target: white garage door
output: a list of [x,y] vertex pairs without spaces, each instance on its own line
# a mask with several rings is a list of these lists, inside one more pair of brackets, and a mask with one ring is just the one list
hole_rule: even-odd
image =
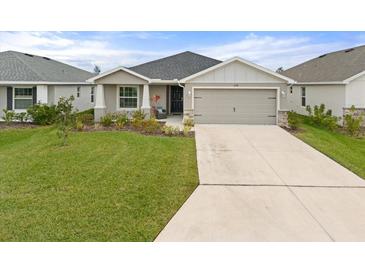
[[276,90],[264,89],[213,89],[194,89],[194,117],[195,123],[221,123],[244,124],[276,124]]

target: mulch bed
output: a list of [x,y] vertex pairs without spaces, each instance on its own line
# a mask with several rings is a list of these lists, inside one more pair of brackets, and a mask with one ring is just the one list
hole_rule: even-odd
[[0,129],[17,129],[30,128],[34,128],[39,127],[39,125],[31,124],[33,123],[28,123],[12,122],[8,124],[4,122],[0,122]]
[[130,125],[126,125],[122,128],[120,129],[113,125],[114,126],[107,127],[103,126],[100,124],[97,124],[93,125],[84,125],[83,130],[78,130],[76,129],[73,131],[84,132],[107,131],[123,131],[136,132],[144,135],[151,136],[155,136],[180,137],[192,137],[196,136],[194,131],[190,131],[188,136],[185,136],[181,130],[179,133],[180,134],[168,135],[164,133],[160,130],[153,132],[147,132],[143,130],[139,129],[136,128]]

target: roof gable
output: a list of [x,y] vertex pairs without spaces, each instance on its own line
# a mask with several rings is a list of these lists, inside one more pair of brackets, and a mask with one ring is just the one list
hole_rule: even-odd
[[293,80],[256,64],[250,62],[239,57],[234,57],[214,66],[190,76],[187,77],[181,80],[181,82],[232,82],[234,83],[237,82],[281,82],[285,81],[290,83],[294,82]]
[[350,79],[353,80],[353,78],[365,71],[365,46],[355,47],[356,48],[347,49],[330,53],[324,54],[316,58],[310,60],[286,70],[282,74],[288,77],[290,77],[299,82],[308,82],[312,83],[321,82],[346,82]]
[[83,82],[94,75],[87,71],[44,57],[12,51],[0,52],[0,81],[45,82]]

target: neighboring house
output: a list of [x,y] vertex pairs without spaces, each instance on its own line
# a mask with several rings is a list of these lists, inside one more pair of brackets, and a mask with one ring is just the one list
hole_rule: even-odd
[[325,54],[284,71],[282,74],[295,80],[297,82],[291,86],[287,95],[287,107],[301,114],[307,114],[305,109],[307,105],[311,106],[325,104],[327,109],[331,109],[334,115],[341,117],[343,116],[344,108],[348,108],[353,105],[361,112],[365,113],[365,46],[362,46]]
[[237,57],[224,61],[224,62],[190,52],[184,52],[178,54],[129,68],[121,67],[116,68],[91,78],[89,82],[97,85],[96,92],[95,116],[96,120],[107,113],[122,111],[131,111],[141,109],[149,114],[154,94],[160,97],[158,105],[166,109],[169,114],[182,114],[186,117],[194,118],[195,123],[233,123],[256,124],[276,124],[278,120],[278,110],[286,105],[281,101],[286,92],[288,84],[294,83],[292,79]]
[[79,111],[89,109],[94,107],[94,97],[95,87],[91,84],[86,82],[87,79],[94,76],[92,73],[48,58],[20,52],[10,51],[0,52],[0,116],[1,118],[3,109],[13,110],[16,112],[24,112],[30,106],[36,103],[55,104],[61,96],[68,97],[72,95],[75,97],[74,105]]

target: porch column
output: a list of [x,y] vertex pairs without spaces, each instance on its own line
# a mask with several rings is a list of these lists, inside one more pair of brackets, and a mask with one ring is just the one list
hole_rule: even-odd
[[96,94],[94,112],[94,118],[96,122],[99,122],[101,117],[105,115],[106,111],[105,99],[104,92],[104,86],[100,84],[98,84],[96,88]]
[[150,103],[150,99],[149,86],[150,85],[146,84],[144,86],[143,84],[143,89],[142,106],[141,108],[144,113],[145,113],[147,118],[151,117],[150,116],[150,110],[151,108]]

